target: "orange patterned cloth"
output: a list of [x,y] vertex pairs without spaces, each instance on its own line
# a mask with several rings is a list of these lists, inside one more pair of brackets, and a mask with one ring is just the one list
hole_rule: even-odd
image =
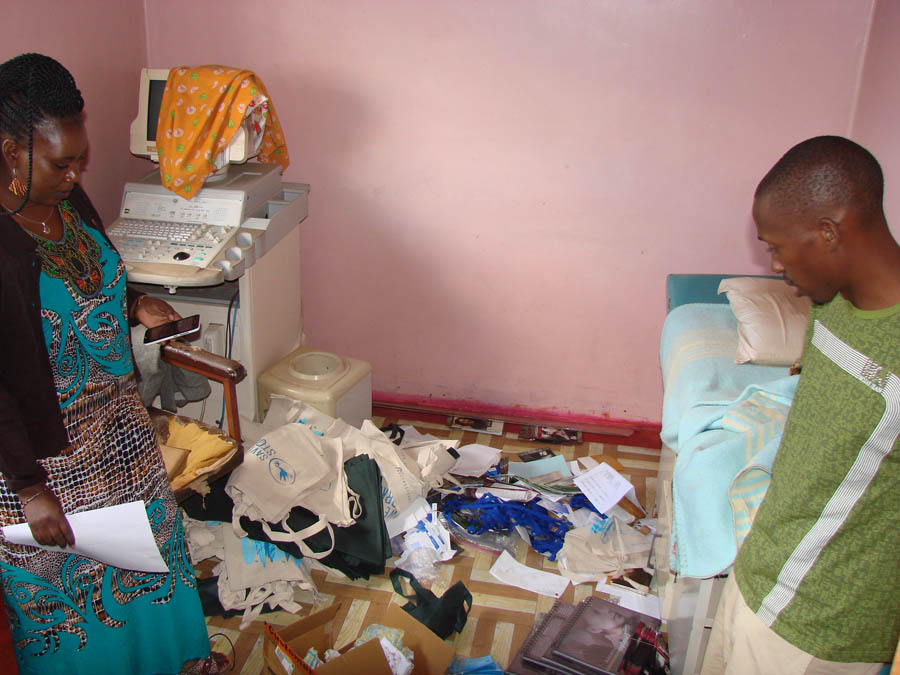
[[279,163],[284,170],[289,164],[289,157],[283,134],[274,107],[262,82],[252,71],[215,65],[185,67],[171,68],[162,99],[157,130],[157,147],[162,185],[189,200],[202,188],[207,177],[217,168],[216,161],[232,139],[245,118],[250,126],[251,147],[258,147],[258,162]]

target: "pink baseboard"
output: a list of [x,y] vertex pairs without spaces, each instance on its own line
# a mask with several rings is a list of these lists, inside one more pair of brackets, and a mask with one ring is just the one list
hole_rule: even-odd
[[436,399],[429,397],[406,395],[373,391],[373,406],[388,409],[399,409],[444,415],[461,414],[499,419],[516,424],[542,424],[572,428],[600,436],[621,437],[623,444],[660,448],[659,434],[661,427],[660,423],[631,420],[622,420],[587,415],[551,409],[537,409],[520,406],[504,406],[463,399]]

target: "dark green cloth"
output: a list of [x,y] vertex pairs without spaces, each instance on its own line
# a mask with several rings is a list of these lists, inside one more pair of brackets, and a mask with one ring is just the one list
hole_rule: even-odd
[[[407,571],[395,567],[390,576],[395,591],[410,601],[401,608],[425,625],[442,639],[446,639],[454,632],[462,632],[472,605],[472,595],[460,580],[439,597],[428,589],[423,588],[414,575]],[[407,579],[413,591],[409,596],[402,591],[402,578]]]

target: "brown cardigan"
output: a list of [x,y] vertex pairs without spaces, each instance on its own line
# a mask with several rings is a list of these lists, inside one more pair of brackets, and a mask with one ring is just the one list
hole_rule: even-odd
[[[9,216],[0,216],[0,360],[0,472],[11,490],[16,491],[44,480],[47,476],[36,460],[56,455],[69,444],[60,409],[41,322],[39,288],[40,264],[36,255],[34,240]],[[84,191],[77,185],[68,199],[87,225],[106,235],[100,218]],[[139,294],[128,288],[129,311]]]

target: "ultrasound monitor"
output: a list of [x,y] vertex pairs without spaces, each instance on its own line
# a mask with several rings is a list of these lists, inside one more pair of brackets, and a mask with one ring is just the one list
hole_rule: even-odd
[[[146,68],[141,70],[137,118],[132,121],[130,133],[130,150],[132,154],[148,158],[158,163],[156,135],[159,113],[166,83],[169,73],[169,69],[154,69]],[[239,164],[247,161],[252,155],[250,135],[244,125],[241,125],[224,153],[221,164]]]

